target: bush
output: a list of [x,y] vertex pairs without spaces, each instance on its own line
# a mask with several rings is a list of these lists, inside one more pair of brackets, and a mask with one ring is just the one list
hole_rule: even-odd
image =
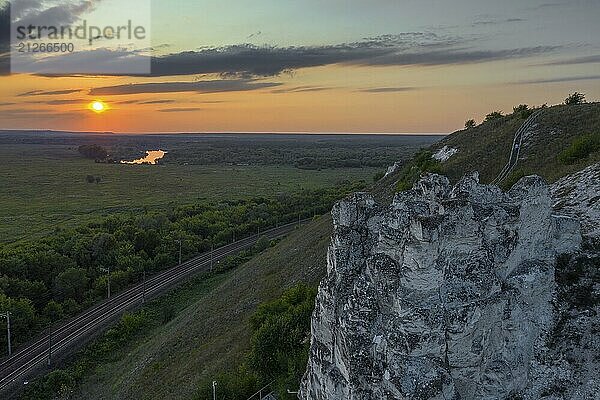
[[78,147],[78,152],[87,158],[97,160],[103,160],[107,158],[108,154],[107,150],[103,147],[98,145],[83,145]]
[[423,150],[416,154],[414,159],[406,166],[401,170],[401,174],[397,186],[397,191],[403,191],[410,190],[422,175],[426,173],[436,173],[440,174],[442,170],[440,162],[432,158],[433,154],[431,151]]
[[471,129],[476,127],[476,121],[474,119],[470,119],[466,121],[464,127],[465,125],[465,129]]
[[[10,312],[12,346],[14,350],[20,344],[25,342],[36,323],[36,315],[34,307],[31,301],[27,299],[12,299],[1,293],[0,294],[0,312]],[[4,333],[6,324],[3,320],[0,320],[0,331],[4,334],[0,334],[0,357],[7,353],[7,337]]]
[[[241,366],[237,371],[229,373],[221,373],[214,378],[217,383],[216,391],[218,399],[246,399],[253,395],[260,388],[257,379],[256,375],[249,371],[245,366]],[[198,400],[213,399],[213,393],[212,384],[213,378],[200,383],[198,386],[198,390],[194,398]]]
[[564,104],[567,105],[574,105],[581,104],[585,103],[585,95],[581,93],[577,92],[576,92],[572,94],[571,94],[565,99]]
[[377,182],[382,179],[385,175],[385,173],[384,171],[380,171],[375,174],[374,174],[373,178],[373,182]]
[[310,321],[317,292],[315,288],[301,284],[288,290],[277,300],[262,304],[251,318],[250,323],[252,331],[251,348],[248,360],[248,366],[259,376],[259,384],[266,384],[275,380],[275,387],[281,399],[287,398],[287,388],[298,388],[300,381],[308,360],[310,328]]
[[[261,304],[249,320],[252,334],[250,350],[246,361],[233,372],[219,374],[214,379],[217,383],[217,394],[219,399],[245,399],[257,392],[261,388],[271,383],[269,390],[276,392],[279,399],[295,399],[296,397],[287,393],[288,389],[294,390],[298,388],[308,360],[310,321],[317,292],[316,288],[301,284],[287,290],[276,300]],[[212,379],[208,379],[199,384],[195,399],[202,399],[212,398]]]
[[503,116],[502,112],[498,111],[494,111],[494,112],[487,114],[485,118],[485,122],[487,122],[497,120],[503,117]]
[[526,176],[525,172],[521,169],[517,169],[511,173],[501,185],[502,189],[507,190],[509,189],[515,184],[522,178]]
[[534,110],[529,108],[529,106],[525,104],[521,104],[513,108],[513,113],[521,118],[526,119],[530,117],[533,114]]
[[78,268],[69,268],[57,275],[54,281],[53,293],[57,299],[64,300],[71,298],[80,301],[84,298],[84,293],[88,288],[89,280],[86,269]]
[[265,236],[261,236],[257,242],[254,247],[254,251],[255,253],[259,253],[265,250],[271,246],[271,241]]
[[580,160],[587,158],[591,154],[600,150],[600,134],[594,134],[584,135],[574,140],[569,147],[559,154],[558,158],[561,163],[568,165],[574,164]]

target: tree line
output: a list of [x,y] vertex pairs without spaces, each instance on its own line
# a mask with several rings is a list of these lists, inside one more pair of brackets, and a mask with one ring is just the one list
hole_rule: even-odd
[[[192,205],[176,207],[162,211],[118,214],[100,218],[94,222],[70,229],[56,229],[54,233],[40,240],[31,240],[0,246],[0,312],[10,311],[14,345],[22,344],[54,322],[73,315],[106,297],[108,282],[110,278],[111,292],[115,293],[141,280],[143,271],[151,274],[176,265],[179,257],[180,240],[183,260],[245,236],[281,224],[328,212],[335,201],[349,193],[364,188],[364,182],[354,183],[347,182],[339,187],[315,190],[304,190],[295,194],[282,194],[276,198],[258,198],[243,200],[215,202],[202,201]],[[0,355],[6,352],[6,335],[0,335]],[[0,321],[0,327],[4,328],[5,322]]]
[[[520,118],[525,119],[529,118],[536,110],[547,108],[547,104],[544,104],[536,108],[536,107],[531,108],[528,104],[521,104],[520,105],[513,107],[513,115],[518,115]],[[568,106],[584,104],[586,101],[584,93],[574,92],[567,97],[564,101],[563,104]],[[487,114],[483,122],[491,122],[496,121],[505,116],[501,111],[494,111],[488,114]],[[472,129],[477,127],[477,123],[474,119],[470,119],[465,122],[465,129]]]

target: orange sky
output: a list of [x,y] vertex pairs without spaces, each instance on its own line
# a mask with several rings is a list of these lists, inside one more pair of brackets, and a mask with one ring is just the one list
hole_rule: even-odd
[[[119,76],[94,77],[83,75],[52,77],[14,73],[0,77],[0,129],[36,129],[129,132],[292,132],[445,133],[460,129],[468,118],[480,121],[491,111],[511,112],[514,105],[558,104],[574,90],[585,93],[589,102],[600,99],[600,38],[597,21],[598,5],[586,1],[556,2],[509,0],[505,2],[462,0],[450,3],[439,0],[370,3],[357,0],[327,3],[311,0],[298,4],[257,0],[252,6],[229,0],[181,0],[175,8],[164,2],[153,6],[152,17],[153,77]],[[102,21],[113,22],[113,8],[101,8],[113,0],[91,1]],[[116,52],[102,44],[78,55],[98,60],[98,51],[110,58]],[[101,114],[90,111],[89,104],[96,99],[105,102],[109,109]],[[133,88],[138,94],[119,94]],[[177,25],[189,22],[183,32]]]
[[[545,84],[513,85],[499,82],[485,85],[473,78],[472,83],[459,78],[477,73],[474,66],[455,68],[456,77],[453,85],[448,82],[449,68],[407,68],[402,71],[373,71],[369,68],[345,68],[333,66],[308,69],[293,76],[283,76],[272,79],[283,83],[282,87],[262,89],[254,91],[200,94],[192,93],[165,93],[110,96],[92,96],[87,93],[90,88],[153,80],[148,78],[49,78],[26,75],[16,75],[0,78],[2,89],[2,102],[9,103],[0,107],[0,127],[4,129],[39,129],[130,132],[357,132],[402,132],[445,133],[461,128],[466,119],[473,118],[480,120],[490,111],[499,110],[510,112],[514,104],[525,103],[535,105],[560,102],[569,93],[575,90],[584,91],[589,99],[600,98],[600,86],[597,81],[582,81]],[[385,74],[398,73],[415,88],[405,91],[373,93],[360,91],[368,85],[381,86],[372,81],[386,80]],[[35,90],[55,91],[80,88],[83,91],[64,95],[22,96],[18,94]],[[106,112],[97,114],[89,110],[89,102],[100,99],[110,107]],[[277,93],[281,89],[313,86],[317,83],[326,90]],[[182,78],[170,78],[178,82]],[[60,104],[67,99],[69,104]],[[357,82],[365,82],[364,87]]]

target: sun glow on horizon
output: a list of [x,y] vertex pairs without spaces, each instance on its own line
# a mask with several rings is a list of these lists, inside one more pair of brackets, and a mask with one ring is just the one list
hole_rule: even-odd
[[89,106],[90,109],[96,113],[101,113],[105,111],[106,111],[107,107],[105,103],[101,101],[93,101]]

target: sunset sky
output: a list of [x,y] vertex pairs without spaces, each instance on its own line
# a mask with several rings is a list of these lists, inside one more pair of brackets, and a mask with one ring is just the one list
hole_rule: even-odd
[[[533,105],[559,103],[572,91],[584,92],[590,102],[600,98],[600,0],[457,0],[302,0],[178,0],[151,2],[152,75],[148,76],[65,74],[53,76],[4,72],[0,79],[0,129],[37,129],[130,132],[332,132],[446,133],[461,128],[467,118],[479,120],[493,110],[511,111],[519,102]],[[50,6],[60,8],[60,17],[73,22],[91,13],[108,24],[120,13],[110,0],[80,1],[26,0],[32,14]],[[102,42],[77,55],[88,65],[118,62],[133,54],[126,49],[110,48]],[[4,14],[0,65],[8,63],[6,28],[11,14]],[[109,108],[104,112],[93,112],[89,106],[92,101],[101,101]],[[35,62],[59,62],[55,59]]]

